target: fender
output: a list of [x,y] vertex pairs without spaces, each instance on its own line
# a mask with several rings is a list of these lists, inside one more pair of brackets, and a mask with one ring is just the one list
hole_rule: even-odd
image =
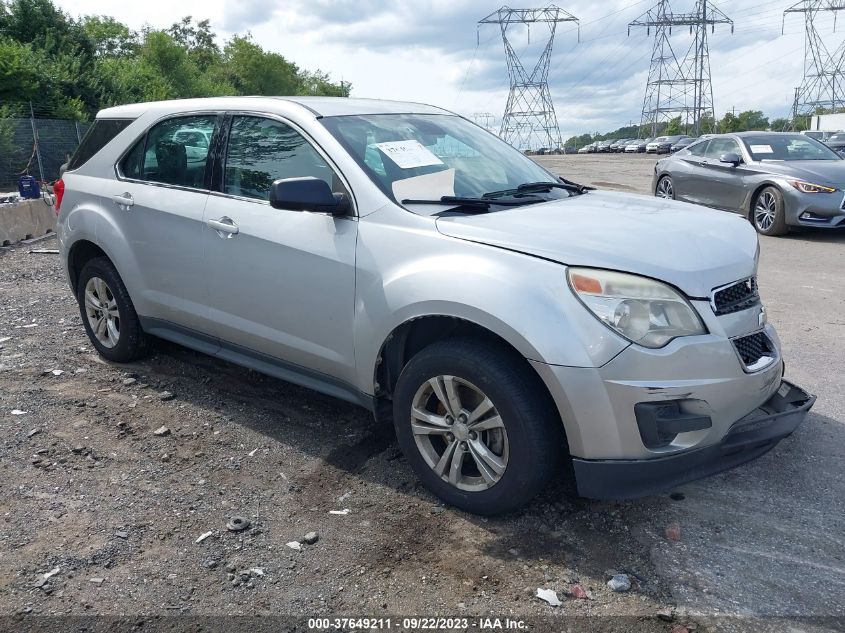
[[752,206],[753,202],[760,191],[767,186],[774,186],[781,190],[781,185],[773,179],[767,178],[765,180],[755,183],[752,190],[746,194],[741,207],[743,213],[747,218],[752,210]]
[[[455,245],[456,239],[431,231],[409,231],[397,237],[395,227],[388,233],[382,223],[363,221],[359,229],[355,316],[356,372],[359,388],[369,394],[373,393],[373,377],[380,350],[390,334],[408,320],[426,316],[446,316],[459,318],[483,327],[505,340],[527,359],[541,363],[579,367],[602,366],[630,344],[603,325],[581,305],[568,286],[563,265],[536,257],[461,240],[459,249]],[[408,258],[408,252],[422,254],[416,258]],[[414,217],[433,222],[432,218]],[[369,242],[379,247],[369,249]]]

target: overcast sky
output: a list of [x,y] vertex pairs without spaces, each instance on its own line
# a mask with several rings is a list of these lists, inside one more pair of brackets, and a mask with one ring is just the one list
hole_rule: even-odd
[[[508,88],[504,53],[498,26],[487,25],[477,31],[476,22],[501,6],[502,0],[184,0],[145,0],[141,3],[106,0],[57,0],[68,13],[111,15],[137,29],[147,24],[157,28],[166,27],[185,14],[208,20],[223,39],[249,30],[257,42],[305,68],[329,71],[334,79],[352,82],[353,95],[427,102],[469,115],[479,112],[494,113],[498,125],[506,101]],[[558,26],[549,80],[563,138],[582,132],[607,131],[631,122],[639,122],[653,39],[642,29],[634,29],[628,37],[627,24],[655,5],[657,0],[563,0],[557,4],[580,19],[580,43],[571,23]],[[782,35],[782,11],[797,0],[725,0],[713,3],[735,21],[735,31],[721,24],[709,37],[715,107],[718,116],[729,110],[761,109],[770,117],[786,115],[791,106],[794,87],[801,82],[803,65],[803,15],[790,13]],[[508,33],[516,50],[524,53],[526,67],[549,35],[544,26],[535,24],[529,46],[526,29],[515,27]],[[845,35],[845,24],[834,34],[831,19],[819,19],[825,39],[832,51]],[[693,38],[681,27],[673,32],[672,42],[677,51],[686,51]],[[671,5],[674,12],[691,11],[695,0],[675,0]],[[508,5],[517,8],[535,5],[515,2]]]

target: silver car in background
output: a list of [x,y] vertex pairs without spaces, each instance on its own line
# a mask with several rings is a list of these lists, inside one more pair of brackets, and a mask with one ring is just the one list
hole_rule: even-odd
[[[162,338],[368,408],[378,420],[391,421],[401,450],[424,485],[452,505],[481,514],[505,513],[527,502],[550,480],[574,471],[578,492],[592,498],[628,498],[648,494],[749,461],[767,451],[799,425],[815,399],[783,378],[781,347],[757,291],[758,239],[748,223],[734,216],[654,197],[595,191],[555,176],[479,126],[438,107],[364,99],[240,97],[134,104],[102,110],[56,187],[60,250],[91,344],[108,361],[128,363],[148,352],[151,336]],[[207,153],[201,161],[194,132],[208,135]]]
[[804,134],[761,132],[743,132],[734,134],[717,135],[702,140],[656,163],[652,189],[657,197],[676,199],[739,213],[749,218],[759,233],[772,236],[787,234],[790,227],[845,228],[845,159],[820,142]]

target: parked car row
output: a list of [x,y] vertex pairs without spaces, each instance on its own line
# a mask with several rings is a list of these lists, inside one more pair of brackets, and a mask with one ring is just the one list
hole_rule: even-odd
[[673,153],[695,142],[700,138],[704,138],[711,135],[704,135],[698,138],[685,135],[669,135],[656,137],[595,141],[578,149],[578,154],[593,153],[614,153],[618,152],[631,153],[649,153],[662,154]]

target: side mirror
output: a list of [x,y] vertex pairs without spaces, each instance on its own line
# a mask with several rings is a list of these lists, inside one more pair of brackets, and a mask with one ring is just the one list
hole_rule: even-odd
[[329,185],[323,180],[313,177],[279,179],[273,182],[271,186],[269,200],[272,207],[279,209],[325,213],[335,216],[347,215],[351,207],[349,199],[346,195],[333,193]]
[[733,152],[723,154],[720,158],[720,162],[725,163],[729,163],[736,166],[742,162],[741,157],[737,154]]

